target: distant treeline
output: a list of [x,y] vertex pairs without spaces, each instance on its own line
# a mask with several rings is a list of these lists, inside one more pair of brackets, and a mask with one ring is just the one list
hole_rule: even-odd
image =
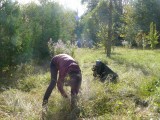
[[[144,48],[152,48],[160,46],[160,45],[156,39],[159,35],[160,29],[160,8],[159,10],[160,4],[160,0],[82,0],[82,3],[87,4],[87,8],[88,8],[87,12],[82,16],[81,24],[83,27],[82,34],[84,38],[88,38],[92,39],[95,43],[100,42],[104,44],[104,46],[106,46],[108,37],[108,30],[110,14],[110,11],[112,11],[112,19],[113,23],[112,28],[112,45],[123,45],[121,44],[123,40],[128,41],[126,42],[130,44],[129,46],[133,47]],[[156,44],[156,46],[152,45],[150,44]],[[160,38],[159,41],[160,43]]]
[[160,0],[94,0],[81,0],[82,3],[87,5],[87,9],[84,15],[77,19],[77,12],[67,9],[60,5],[56,2],[51,2],[48,0],[39,0],[39,4],[32,3],[21,5],[17,2],[13,2],[10,0],[1,0],[0,3],[0,69],[1,69],[31,60],[32,57],[36,60],[41,60],[46,58],[49,56],[48,41],[52,38],[53,42],[57,42],[60,38],[64,43],[72,42],[76,40],[89,40],[93,41],[93,44],[98,46],[100,44],[104,45],[106,51],[106,46],[108,38],[108,30],[110,14],[110,11],[112,11],[112,32],[110,32],[112,35],[112,45],[120,45],[124,41],[129,44],[129,47],[136,47],[146,49],[153,49],[160,46],[159,31],[160,33],[160,10],[159,8],[160,4]]

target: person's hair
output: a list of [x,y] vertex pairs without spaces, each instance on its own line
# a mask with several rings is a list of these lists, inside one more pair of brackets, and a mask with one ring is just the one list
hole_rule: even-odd
[[80,72],[76,72],[74,71],[69,73],[70,79],[76,80],[75,81],[77,86],[78,85],[82,82],[81,81],[82,77],[81,79],[81,73]]

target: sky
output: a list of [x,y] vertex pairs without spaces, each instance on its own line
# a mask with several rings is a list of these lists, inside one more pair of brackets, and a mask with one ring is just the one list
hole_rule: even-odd
[[[84,5],[81,5],[81,0],[54,0],[56,1],[63,5],[65,8],[69,8],[73,10],[78,11],[78,16],[80,16],[85,12],[86,8]],[[24,4],[28,3],[32,1],[36,2],[37,1],[39,0],[17,0],[19,3]]]
[[87,8],[83,5],[81,5],[81,0],[57,0],[58,2],[64,6],[72,9],[77,11],[77,9],[80,17],[84,12],[86,9]]

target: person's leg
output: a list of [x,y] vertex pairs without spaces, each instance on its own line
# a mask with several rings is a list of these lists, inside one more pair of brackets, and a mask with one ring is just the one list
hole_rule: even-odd
[[43,102],[48,102],[48,98],[49,98],[51,93],[53,89],[56,85],[57,79],[57,74],[58,70],[54,64],[55,63],[51,62],[50,67],[51,77],[51,81],[45,93],[43,100]]

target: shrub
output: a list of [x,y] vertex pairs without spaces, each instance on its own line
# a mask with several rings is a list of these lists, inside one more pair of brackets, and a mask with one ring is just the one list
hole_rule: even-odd
[[153,21],[150,25],[150,29],[149,33],[147,37],[150,43],[149,42],[151,49],[154,49],[158,43],[158,39],[159,37],[158,33],[156,29],[156,24],[154,24]]
[[141,32],[137,33],[137,35],[135,39],[136,42],[138,47],[143,47],[144,50],[148,44],[148,40],[146,39],[146,35],[143,31],[139,31]]
[[17,88],[21,90],[21,91],[30,92],[32,89],[37,88],[39,88],[43,86],[41,85],[48,84],[49,80],[50,82],[50,77],[49,73],[47,73],[45,74],[29,75],[24,78],[19,80],[17,86]]
[[61,40],[58,40],[58,42],[54,43],[51,38],[48,43],[48,47],[50,52],[50,55],[53,56],[58,54],[62,54],[63,53],[71,55],[72,57],[76,56],[74,55],[75,53],[75,46],[73,45],[68,44],[70,43],[66,44],[63,44],[65,43]]

